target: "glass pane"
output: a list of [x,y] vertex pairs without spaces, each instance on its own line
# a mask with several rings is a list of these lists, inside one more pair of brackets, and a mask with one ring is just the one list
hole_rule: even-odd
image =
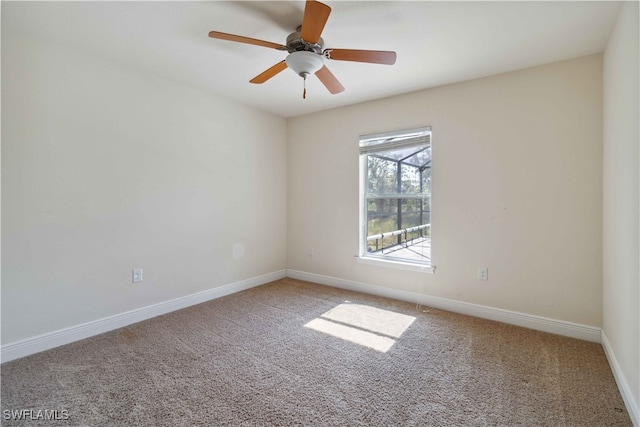
[[429,167],[422,172],[423,189],[425,193],[430,194],[431,192],[431,168]]
[[[390,232],[397,229],[397,199],[376,199],[368,201],[367,237]],[[388,236],[386,237],[367,241],[368,251],[372,252],[397,243],[397,236]]]
[[401,169],[401,185],[402,193],[415,193],[417,194],[421,192],[421,188],[420,175],[419,169],[415,167],[402,164]]
[[421,161],[418,159],[425,159],[424,155],[420,156],[420,152],[428,148],[428,144],[424,144],[422,145],[414,146],[405,148],[397,149],[387,149],[379,151],[376,151],[376,153],[383,157],[394,160],[411,159],[409,158],[416,159],[416,161]]
[[409,212],[403,213],[402,218],[402,223],[401,228],[405,229],[421,225],[420,214],[419,210],[418,212]]
[[411,165],[418,167],[422,167],[426,165],[430,162],[430,150],[427,149],[420,151],[402,161],[403,163]]
[[426,198],[423,202],[423,224],[430,224],[431,222],[430,216],[431,210],[431,201],[430,197]]
[[374,156],[367,156],[367,161],[368,165],[367,170],[367,193],[382,194],[397,193],[397,163]]
[[368,201],[368,210],[367,214],[368,228],[368,236],[381,233],[389,232],[397,229],[397,199],[381,198]]

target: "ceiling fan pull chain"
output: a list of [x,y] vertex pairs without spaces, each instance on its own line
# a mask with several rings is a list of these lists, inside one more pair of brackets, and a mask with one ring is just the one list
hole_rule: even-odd
[[304,76],[303,79],[303,99],[306,99],[306,76]]

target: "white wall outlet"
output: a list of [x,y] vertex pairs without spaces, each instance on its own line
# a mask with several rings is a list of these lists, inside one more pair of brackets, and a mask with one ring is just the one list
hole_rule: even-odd
[[309,246],[308,249],[308,256],[313,256],[314,254],[314,248],[311,246]]
[[143,280],[143,269],[141,268],[136,268],[132,270],[132,282],[135,283],[142,282]]
[[484,280],[484,281],[488,280],[488,268],[486,267],[479,267],[477,271],[477,279],[480,280]]

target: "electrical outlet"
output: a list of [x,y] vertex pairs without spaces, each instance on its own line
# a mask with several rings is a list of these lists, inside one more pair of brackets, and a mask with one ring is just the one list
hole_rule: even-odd
[[143,280],[143,272],[142,268],[136,268],[132,270],[132,282],[135,283],[142,282]]
[[477,279],[480,280],[484,280],[484,281],[488,280],[488,268],[486,267],[479,267],[477,271]]

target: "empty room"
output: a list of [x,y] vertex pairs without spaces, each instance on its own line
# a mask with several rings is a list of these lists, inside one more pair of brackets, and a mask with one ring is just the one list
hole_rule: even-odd
[[1,425],[129,426],[292,425],[327,426],[640,426],[640,172],[639,1],[501,2],[378,1],[46,2],[1,1]]

